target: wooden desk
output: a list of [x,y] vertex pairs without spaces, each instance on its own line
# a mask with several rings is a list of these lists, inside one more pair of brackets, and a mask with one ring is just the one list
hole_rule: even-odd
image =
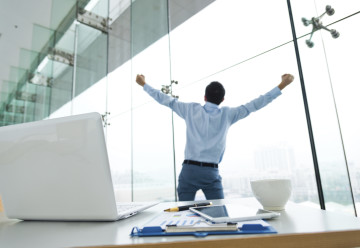
[[[242,247],[351,247],[360,246],[360,220],[355,217],[334,213],[302,206],[297,204],[289,203],[285,211],[281,211],[281,217],[268,222],[277,229],[278,234],[258,235],[215,235],[204,238],[198,238],[191,236],[157,237],[133,238],[129,236],[132,226],[141,226],[165,209],[178,204],[186,204],[190,203],[176,203],[166,202],[153,207],[133,217],[115,222],[54,222],[9,220],[0,212],[0,247],[34,247],[38,248],[47,247],[112,247],[116,246],[123,247],[155,247],[159,248],[166,247],[187,247],[192,248],[205,247],[210,248]],[[260,207],[254,198],[217,201],[213,203],[232,202],[236,201],[249,206]]]

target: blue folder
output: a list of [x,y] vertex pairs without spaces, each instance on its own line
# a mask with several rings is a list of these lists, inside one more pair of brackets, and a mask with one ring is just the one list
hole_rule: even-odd
[[130,235],[133,237],[161,236],[175,236],[192,235],[196,237],[205,237],[208,235],[228,235],[251,234],[275,234],[278,232],[271,226],[264,226],[260,224],[245,224],[237,230],[235,231],[205,231],[183,232],[167,232],[159,226],[148,226],[141,229],[137,227],[133,227]]

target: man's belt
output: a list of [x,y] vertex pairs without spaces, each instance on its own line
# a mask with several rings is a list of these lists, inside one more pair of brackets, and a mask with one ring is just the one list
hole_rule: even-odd
[[200,166],[207,167],[218,168],[218,164],[212,163],[201,162],[197,161],[189,160],[184,160],[184,162],[182,163],[189,164]]

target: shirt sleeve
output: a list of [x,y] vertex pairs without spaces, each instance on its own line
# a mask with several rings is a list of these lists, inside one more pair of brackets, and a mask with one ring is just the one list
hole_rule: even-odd
[[158,90],[153,88],[149,85],[145,83],[144,87],[144,91],[148,93],[151,97],[159,103],[170,108],[182,118],[185,118],[186,115],[188,110],[188,103],[181,102],[177,100],[177,99],[165,94]]
[[254,112],[266,106],[267,105],[279,96],[281,95],[281,90],[277,87],[275,87],[275,88],[263,95],[262,95],[246,104],[238,107],[234,108],[231,109],[232,113],[231,118],[232,116],[231,124],[233,124],[239,120],[246,117],[252,112]]

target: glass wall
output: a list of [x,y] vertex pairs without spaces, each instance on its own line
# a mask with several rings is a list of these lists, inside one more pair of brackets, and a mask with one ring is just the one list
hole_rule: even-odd
[[[181,23],[174,25],[179,19],[179,9],[183,6],[179,1],[172,0],[168,2],[169,18],[169,35],[163,34],[162,25],[150,26],[163,17],[161,6],[154,8],[139,0],[131,4],[131,64],[120,62],[109,78],[109,85],[115,84],[114,80],[123,82],[121,88],[131,91],[131,95],[121,97],[125,102],[117,107],[109,103],[109,109],[118,109],[119,114],[112,119],[123,118],[122,125],[131,128],[131,135],[124,131],[122,135],[118,133],[125,141],[118,144],[124,152],[122,160],[128,176],[132,175],[133,199],[136,199],[138,179],[151,185],[156,181],[164,191],[166,187],[174,191],[176,184],[169,182],[177,179],[182,164],[185,144],[185,124],[177,115],[173,117],[174,142],[173,146],[171,125],[172,119],[169,110],[153,102],[134,82],[137,73],[145,74],[148,83],[159,90],[173,79],[180,83],[173,88],[175,95],[179,95],[181,101],[192,102],[203,102],[204,88],[210,82],[216,80],[222,82],[227,90],[224,105],[235,106],[245,103],[275,87],[280,82],[282,73],[291,73],[295,75],[296,81],[283,92],[282,96],[269,106],[234,125],[229,133],[226,152],[220,168],[227,198],[251,196],[249,181],[253,179],[287,177],[292,179],[293,187],[292,200],[307,205],[319,207],[319,201],[314,170],[314,163],[310,143],[289,18],[287,3],[267,3],[267,1],[257,1],[244,5],[238,1],[222,1],[208,2],[204,8]],[[351,186],[356,193],[357,181],[353,179],[351,184],[347,175],[348,169],[351,175],[356,175],[347,161],[345,136],[341,128],[341,115],[334,82],[329,79],[330,64],[330,55],[323,53],[328,41],[338,42],[329,36],[330,40],[317,39],[327,34],[321,31],[314,34],[313,40],[321,49],[307,47],[305,43],[306,35],[312,30],[302,24],[301,17],[309,17],[322,14],[318,9],[325,3],[319,2],[307,1],[303,3],[294,2],[293,10],[307,94],[314,134],[315,144],[327,209],[344,211],[353,215]],[[158,174],[172,175],[172,155],[175,160],[175,176],[168,182],[156,178]],[[352,14],[350,8],[344,6],[339,8],[339,16],[335,21]],[[146,198],[159,199],[160,191],[152,189],[152,193],[147,192]],[[143,9],[153,10],[158,16],[150,18],[142,13]],[[117,42],[122,39],[121,48],[126,47],[130,40],[117,37]],[[249,13],[256,13],[262,17],[256,20]],[[278,9],[276,17],[268,9]],[[342,20],[332,26],[339,26],[347,20]],[[146,24],[141,24],[137,19],[139,15]],[[196,199],[203,199],[200,191]],[[356,22],[355,17],[347,21]],[[135,176],[142,171],[142,177]],[[149,168],[148,164],[159,168]],[[173,147],[176,153],[170,152]],[[130,104],[133,108],[125,108]]]
[[[360,135],[358,128],[360,121],[357,111],[359,104],[356,94],[359,90],[357,73],[360,37],[355,28],[359,20],[360,1],[320,0],[290,1],[294,20],[302,71],[299,70],[286,1],[273,1],[257,0],[244,3],[237,0],[218,1],[208,0],[95,0],[89,1],[53,0],[51,27],[34,26],[33,49],[21,51],[19,67],[13,67],[0,95],[0,124],[4,125],[95,111],[103,115],[109,156],[117,201],[176,200],[177,179],[184,159],[185,137],[185,122],[170,110],[154,101],[135,81],[136,74],[145,74],[147,83],[158,90],[170,85],[180,101],[204,103],[204,89],[212,81],[219,81],[225,86],[226,94],[222,106],[236,106],[244,104],[274,88],[280,83],[282,73],[292,73],[296,80],[283,91],[281,96],[268,106],[233,125],[228,134],[226,151],[220,166],[226,198],[251,197],[250,180],[264,178],[291,178],[293,187],[292,201],[319,208],[319,198],[314,163],[318,164],[326,209],[352,214],[360,201],[360,158],[358,154]],[[306,42],[310,37],[311,25],[305,26],[301,18],[311,19],[324,13],[326,4],[335,8],[335,14],[322,16],[323,25],[340,32],[340,37],[334,40],[327,30],[316,31],[312,36],[313,48],[308,47]],[[77,15],[87,11],[101,17],[103,21],[97,28]],[[301,83],[305,87],[309,112],[305,112]],[[314,140],[314,147],[310,141],[307,113],[310,118]],[[196,200],[204,199],[203,193],[198,192]],[[108,30],[104,22],[112,26]],[[68,60],[56,60],[59,56]],[[175,79],[179,84],[170,84]],[[317,160],[312,160],[315,153]]]

